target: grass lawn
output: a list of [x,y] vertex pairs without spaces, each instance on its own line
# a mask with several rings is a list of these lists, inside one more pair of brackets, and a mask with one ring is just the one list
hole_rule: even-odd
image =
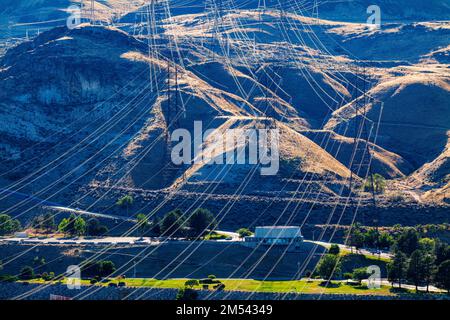
[[355,251],[355,249],[352,253],[351,250],[347,249],[342,249],[340,250],[340,254],[341,256],[354,255],[360,255],[365,257],[366,259],[376,261],[381,261],[387,263],[388,263],[392,260],[390,258],[386,257],[382,257],[376,254],[370,254],[358,252]]
[[333,282],[327,287],[322,286],[320,281],[296,280],[298,281],[262,281],[246,279],[247,280],[221,280],[226,285],[225,290],[236,291],[268,292],[288,293],[289,292],[296,293],[315,294],[319,293],[330,294],[351,294],[374,295],[393,295],[390,292],[389,287],[383,287],[378,290],[372,289],[368,289],[365,287],[349,285],[343,282]]
[[[322,286],[320,281],[297,280],[293,281],[263,281],[248,279],[219,279],[225,286],[225,291],[238,291],[261,292],[281,293],[326,294],[345,294],[368,295],[394,295],[388,286],[383,286],[379,289],[368,289],[364,286],[352,286],[344,282],[334,281],[327,287]],[[104,283],[98,283],[94,285],[108,286],[111,283],[125,282],[128,287],[142,287],[165,288],[183,288],[187,279],[173,279],[161,280],[145,278],[126,278],[128,279],[118,280],[114,279]],[[40,279],[29,280],[30,283],[50,283]],[[82,280],[81,285],[91,285],[89,280]],[[200,289],[201,285],[194,288]]]
[[[360,251],[352,250],[348,248],[340,248],[339,256],[356,255],[362,255],[366,257],[367,259],[381,261],[386,262],[386,263],[391,261],[391,259],[386,257],[382,257],[375,253],[363,253]],[[318,244],[328,249],[329,249],[331,245],[332,244]],[[309,242],[314,243],[313,241],[305,240],[305,242]]]

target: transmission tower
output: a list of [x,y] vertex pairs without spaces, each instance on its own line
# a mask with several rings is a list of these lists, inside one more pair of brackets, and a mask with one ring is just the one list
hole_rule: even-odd
[[167,125],[166,138],[166,145],[164,157],[165,157],[164,163],[168,164],[162,174],[162,182],[169,185],[173,182],[173,178],[177,176],[182,166],[174,164],[171,158],[171,152],[172,148],[170,138],[170,131],[178,127],[179,127],[179,119],[180,115],[179,100],[178,75],[178,65],[171,60],[174,59],[169,57],[167,60],[167,100],[166,121]]
[[274,60],[269,62],[265,66],[260,68],[260,73],[258,76],[258,82],[260,83],[263,96],[262,105],[264,113],[272,117],[276,116],[276,113],[269,114],[269,111],[274,111],[272,107],[272,103],[270,101],[270,97],[272,97],[274,92],[276,94],[279,88],[279,84],[282,80],[280,74],[281,66]]
[[319,15],[319,11],[318,0],[314,0],[313,3],[312,13],[312,17],[318,19]]
[[260,82],[262,86],[263,96],[263,109],[264,114],[266,114],[268,110],[269,106],[269,102],[268,98],[269,94],[269,72],[270,68],[268,65],[267,68],[261,68],[261,72],[262,72],[261,76],[261,80],[258,82]]
[[169,58],[167,60],[166,83],[167,81],[167,107],[166,111],[167,119],[167,124],[168,128],[179,127],[180,109],[181,111],[179,100],[178,66]]
[[169,129],[171,122],[171,108],[172,110],[171,101],[171,60],[169,59],[167,59],[167,113],[166,111],[167,117],[167,126]]
[[265,11],[267,8],[266,4],[266,0],[259,0],[258,3],[258,10]]
[[285,20],[286,16],[286,0],[279,0],[279,9],[281,24]]
[[90,21],[91,25],[94,25],[95,23],[95,0],[91,0],[90,17]]
[[222,33],[224,29],[224,17],[226,9],[229,5],[229,0],[205,0],[205,10],[207,17],[208,21],[212,22],[213,28],[212,26],[213,32],[211,42],[212,60],[215,60],[216,48],[221,49],[222,45],[226,48],[229,48],[228,37],[225,37],[225,44],[221,44],[222,37]]
[[[360,71],[358,67],[355,71],[355,81],[356,95],[354,115],[354,135],[353,150],[350,162],[350,169],[349,188],[350,196],[353,197],[354,182],[355,176],[358,176],[365,180],[364,183],[371,183],[372,201],[375,209],[376,207],[376,195],[372,169],[372,148],[370,139],[374,133],[374,128],[375,124],[372,120],[368,119],[367,112],[369,103],[374,103],[367,93],[368,89],[368,85],[366,68],[364,66],[362,73]],[[365,220],[364,214],[362,217],[363,224]],[[359,78],[362,78],[362,84],[361,86]]]
[[149,67],[150,91],[158,91],[158,81],[155,81],[155,85],[153,85],[153,78],[156,77],[157,72],[155,67],[153,65],[152,60],[157,58],[158,54],[158,50],[157,39],[158,32],[157,21],[159,17],[156,12],[155,4],[156,0],[152,0],[143,8],[146,22],[147,32],[147,41],[149,61]]
[[262,32],[263,15],[267,9],[266,2],[266,0],[259,0],[258,3],[258,9],[257,9],[259,13],[259,31]]

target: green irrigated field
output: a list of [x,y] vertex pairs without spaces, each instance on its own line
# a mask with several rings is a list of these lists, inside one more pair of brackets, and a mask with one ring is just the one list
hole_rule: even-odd
[[[248,279],[219,279],[225,286],[225,291],[242,291],[253,292],[288,293],[317,294],[343,294],[366,295],[394,295],[388,286],[383,286],[379,289],[369,289],[364,286],[351,285],[344,282],[334,281],[327,287],[323,286],[320,281],[297,280],[291,281],[263,281]],[[125,282],[128,287],[168,288],[183,288],[187,279],[170,279],[162,280],[146,278],[130,278],[122,280],[113,280],[103,283],[97,285],[107,286],[111,283]],[[29,281],[32,283],[45,283],[40,279]],[[83,279],[81,285],[90,285],[89,281]],[[195,289],[201,289],[201,286],[196,286]]]
[[[327,287],[322,286],[320,281],[297,280],[293,281],[263,281],[248,279],[219,279],[225,286],[225,291],[241,291],[260,292],[293,293],[318,294],[322,293],[335,294],[390,295],[392,294],[387,286],[380,289],[368,289],[364,286],[352,286],[345,283],[338,282],[334,282]],[[184,286],[186,279],[172,279],[166,280],[144,279],[127,279],[126,282],[128,286],[152,286],[162,288],[180,288]]]

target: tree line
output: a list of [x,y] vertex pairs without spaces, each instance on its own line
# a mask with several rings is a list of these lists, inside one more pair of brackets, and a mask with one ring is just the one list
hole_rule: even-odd
[[5,214],[0,214],[0,236],[9,235],[21,230],[21,225],[19,220],[11,218],[9,215]]
[[[161,217],[154,217],[151,221],[147,214],[136,214],[136,222],[135,229],[138,234],[142,236],[146,235],[174,237],[185,237],[194,238],[203,237],[211,232],[217,227],[217,223],[213,215],[209,210],[202,208],[198,208],[190,214],[186,214],[179,209],[172,210]],[[65,217],[57,223],[55,220],[55,215],[51,213],[46,213],[34,217],[31,222],[30,227],[36,231],[47,234],[57,232],[72,236],[99,236],[106,235],[109,231],[106,225],[101,224],[99,220],[95,218],[85,219],[84,217],[72,213],[69,217]],[[20,222],[5,214],[0,214],[0,236],[12,234],[22,229]],[[125,203],[130,200],[124,200]]]
[[450,246],[438,239],[422,238],[416,229],[408,229],[398,237],[392,247],[394,254],[392,261],[388,265],[388,277],[389,281],[398,283],[400,287],[406,281],[415,285],[417,292],[418,286],[425,285],[428,293],[431,283],[450,292]]
[[213,215],[209,210],[202,208],[198,208],[190,214],[186,214],[178,208],[165,214],[162,218],[158,217],[155,217],[150,221],[147,215],[138,213],[137,218],[136,226],[141,236],[149,234],[166,237],[181,237],[196,238],[203,237],[214,230],[217,226],[217,222]]
[[[393,284],[398,282],[400,289],[403,283],[410,283],[415,285],[417,292],[419,286],[426,286],[428,293],[430,285],[435,285],[450,292],[450,245],[438,239],[424,237],[414,228],[404,228],[400,231],[393,234],[382,233],[375,229],[364,229],[357,225],[350,232],[350,244],[359,248],[366,246],[373,247],[388,248],[393,254],[392,260],[387,264],[388,280]],[[329,279],[333,276],[339,276],[341,268],[341,262],[339,256],[339,248],[336,246],[332,246],[319,262],[315,273],[325,279]],[[359,281],[369,276],[362,268],[354,269],[353,278]],[[379,239],[386,239],[382,241]]]

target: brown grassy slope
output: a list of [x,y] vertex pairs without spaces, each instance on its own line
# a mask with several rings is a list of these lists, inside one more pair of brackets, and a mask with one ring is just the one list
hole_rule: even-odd
[[[171,162],[171,149],[177,142],[170,142],[170,135],[178,128],[187,129],[194,138],[194,121],[201,121],[203,130],[214,128],[221,125],[224,121],[223,117],[248,117],[252,114],[259,115],[259,111],[246,101],[237,95],[215,88],[189,71],[184,69],[179,65],[172,65],[171,70],[173,75],[176,67],[178,71],[178,86],[179,94],[177,99],[175,92],[175,80],[171,79],[171,111],[169,112],[168,105],[167,88],[163,88],[160,92],[146,122],[138,131],[135,137],[131,140],[118,158],[111,161],[110,168],[105,172],[113,172],[119,167],[125,166],[129,172],[122,181],[125,186],[135,188],[159,189],[169,186],[173,181],[181,176],[186,168],[173,166]],[[149,63],[149,58],[138,52],[129,52],[123,57],[139,63]],[[109,175],[101,174],[91,183],[95,185],[106,179]],[[178,99],[178,107],[175,105]]]
[[[440,155],[443,151],[447,142],[447,133],[450,123],[450,77],[445,69],[436,67],[425,70],[421,68],[403,71],[408,68],[400,68],[398,77],[387,77],[370,91],[370,95],[384,103],[384,108],[381,120],[378,141],[378,145],[402,156],[417,168]],[[355,119],[352,103],[337,110],[325,126],[326,129],[342,132],[346,119],[353,123]],[[376,122],[380,112],[380,104],[369,104],[367,110],[367,114],[370,119]]]
[[[228,128],[251,129],[278,128],[280,136],[279,151],[279,170],[275,176],[262,176],[259,168],[254,171],[255,165],[248,165],[248,156],[246,156],[246,164],[215,164],[201,163],[195,164],[188,168],[184,177],[177,180],[172,187],[179,187],[181,183],[183,189],[191,191],[204,190],[204,187],[219,185],[213,193],[226,193],[235,192],[242,182],[245,187],[245,193],[266,192],[272,192],[279,191],[287,182],[286,191],[293,190],[300,184],[303,191],[310,187],[313,193],[322,190],[323,194],[334,195],[338,190],[338,185],[344,181],[349,175],[349,170],[318,145],[299,133],[294,131],[285,125],[274,121],[255,118],[241,119],[231,117],[213,133],[223,136]],[[221,149],[217,147],[219,142],[213,134],[205,143],[204,154],[225,159],[225,153],[242,145],[236,144],[230,149]],[[302,184],[303,179],[308,182]]]
[[[354,145],[354,139],[337,134],[331,131],[321,130],[301,131],[301,133],[316,143],[321,145],[324,149],[335,157],[339,161],[347,167],[350,166]],[[399,178],[409,174],[412,170],[412,166],[404,159],[400,156],[396,154],[371,143],[369,145],[370,152],[373,156],[372,163],[372,173],[378,173],[387,178]],[[357,164],[361,163],[362,157],[362,153],[357,153],[354,158],[353,163]],[[361,146],[365,146],[365,141],[359,139],[358,142]],[[367,172],[360,172],[364,176]]]
[[450,131],[449,134],[449,139],[445,151],[432,161],[425,164],[407,179],[411,184],[417,188],[425,191],[423,197],[425,199],[433,202],[440,203],[445,202],[450,204]]
[[[232,93],[244,99],[253,105],[257,113],[267,115],[279,120],[284,120],[291,121],[300,126],[309,126],[307,120],[301,117],[296,109],[284,99],[279,96],[275,87],[279,84],[277,79],[272,80],[268,79],[266,84],[257,77],[263,78],[266,73],[269,74],[274,71],[267,65],[260,68],[253,68],[253,74],[249,74],[248,68],[240,68],[230,64],[226,64],[217,60],[192,64],[188,69],[190,70],[200,78],[219,90],[226,92]],[[264,97],[267,93],[267,103]]]
[[[135,108],[134,115],[145,106],[138,104],[148,81],[147,64],[135,63],[121,56],[130,51],[145,50],[145,46],[134,40],[123,32],[114,29],[85,27],[77,29],[57,28],[42,34],[32,41],[26,42],[10,50],[0,61],[0,97],[2,106],[0,110],[0,135],[2,145],[7,149],[5,161],[10,161],[13,168],[16,162],[22,163],[39,154],[36,160],[29,163],[30,167],[47,164],[51,159],[66,151],[108,120],[122,109]],[[113,138],[120,128],[125,128],[132,118],[124,117],[122,121],[102,131],[102,136],[96,135],[97,141],[90,140],[99,149]],[[94,148],[87,150],[78,148],[78,159],[68,161],[61,170],[67,170],[89,154]],[[55,144],[67,138],[66,143],[60,145],[57,149],[49,150]],[[21,167],[19,174],[25,174],[27,168]],[[126,139],[128,131],[121,136]],[[17,155],[10,156],[11,152]],[[22,152],[31,146],[26,152]]]

